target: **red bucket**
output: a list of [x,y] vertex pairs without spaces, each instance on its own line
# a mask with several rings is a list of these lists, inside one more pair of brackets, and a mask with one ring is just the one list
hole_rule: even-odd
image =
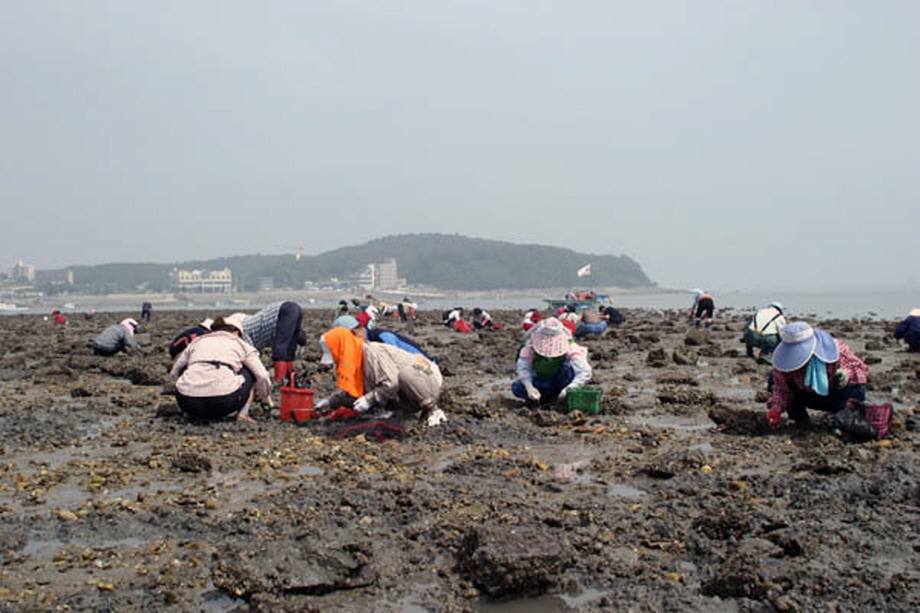
[[284,421],[306,421],[312,418],[313,414],[314,400],[314,390],[307,388],[281,387],[281,398],[280,419]]

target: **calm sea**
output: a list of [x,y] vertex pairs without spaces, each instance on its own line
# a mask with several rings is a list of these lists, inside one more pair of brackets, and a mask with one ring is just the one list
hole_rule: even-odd
[[[920,290],[896,292],[760,293],[734,292],[714,295],[717,310],[729,308],[739,311],[752,311],[776,300],[783,302],[788,317],[844,318],[863,317],[879,319],[902,319],[911,309],[920,307]],[[491,293],[472,296],[466,294],[439,298],[415,298],[421,310],[441,310],[458,306],[469,308],[478,307],[486,309],[510,309],[545,308],[546,304],[543,299],[557,296],[513,293],[501,294]],[[689,309],[693,295],[680,293],[624,294],[618,295],[613,293],[614,305],[621,308],[642,308],[658,310]],[[206,310],[211,312],[224,310],[228,312],[255,309],[275,301],[276,297],[266,296],[264,300],[256,298],[243,303],[219,303],[197,306],[154,306],[155,310]],[[295,299],[306,308],[334,308],[339,298],[309,299]],[[96,311],[127,312],[139,312],[139,304],[96,306]],[[3,310],[2,314],[44,314],[50,311],[50,305],[12,312]],[[65,313],[72,312],[83,313],[90,305],[84,301],[74,309],[63,308]]]

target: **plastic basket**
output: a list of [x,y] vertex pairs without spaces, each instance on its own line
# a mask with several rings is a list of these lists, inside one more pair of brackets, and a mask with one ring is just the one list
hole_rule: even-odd
[[574,388],[569,390],[566,397],[568,411],[577,410],[589,414],[598,414],[600,410],[601,399],[603,394],[603,389],[598,386],[586,386],[588,387]]
[[314,404],[314,390],[307,388],[281,387],[281,398],[280,419],[284,421],[290,421],[294,419],[298,421],[304,421],[312,417],[312,411]]

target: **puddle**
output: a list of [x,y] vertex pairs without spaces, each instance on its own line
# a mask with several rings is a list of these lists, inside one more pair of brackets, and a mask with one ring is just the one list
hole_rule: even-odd
[[56,553],[67,545],[59,539],[35,539],[27,542],[20,553],[24,556],[49,556]]
[[423,597],[426,591],[434,590],[438,585],[435,583],[432,582],[428,583],[413,583],[410,594],[395,603],[392,610],[404,613],[425,613],[432,610],[423,604]]
[[569,613],[576,610],[562,598],[554,595],[546,595],[534,598],[495,602],[481,601],[476,610],[480,613]]
[[688,446],[688,450],[693,451],[711,452],[715,450],[712,445],[707,442],[703,442],[705,443],[701,443]]
[[638,499],[647,496],[647,492],[642,490],[625,484],[620,483],[612,485],[609,489],[608,494],[613,497],[628,499]]
[[584,588],[582,592],[575,596],[564,594],[558,595],[569,607],[578,607],[601,599],[606,594],[598,589],[590,588]]
[[48,452],[32,453],[16,453],[14,456],[4,459],[4,462],[15,466],[20,470],[26,470],[36,467],[43,467],[49,469],[54,469],[64,465],[68,464],[78,458],[84,458],[88,456],[85,450],[75,447],[67,447]]
[[318,476],[324,474],[324,471],[320,468],[316,466],[310,465],[305,465],[297,470],[294,474],[297,476]]
[[69,547],[78,547],[102,550],[121,548],[133,549],[147,546],[150,541],[132,537],[122,539],[104,540],[97,543],[84,540],[73,540],[65,542],[60,539],[35,539],[28,541],[21,551],[21,555],[25,556],[46,557],[52,556],[62,549]]
[[682,417],[670,415],[653,417],[633,416],[627,418],[628,422],[634,425],[642,427],[650,427],[683,431],[699,431],[712,429],[716,429],[716,424],[707,417],[702,418]]
[[223,591],[218,589],[210,580],[202,594],[197,610],[201,612],[210,613],[226,613],[238,610],[248,610],[248,604],[243,600],[230,595]]
[[602,591],[592,588],[586,588],[576,595],[563,594],[551,595],[545,595],[533,598],[527,598],[514,600],[493,602],[484,600],[480,602],[476,610],[480,613],[570,613],[599,600],[606,594]]

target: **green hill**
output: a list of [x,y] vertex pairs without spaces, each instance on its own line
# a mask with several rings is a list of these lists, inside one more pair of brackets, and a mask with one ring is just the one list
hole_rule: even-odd
[[[276,286],[299,288],[307,281],[322,282],[332,277],[344,278],[359,272],[369,263],[383,261],[391,257],[397,260],[399,275],[414,285],[429,285],[445,289],[470,290],[551,288],[589,284],[598,287],[641,287],[654,285],[637,262],[626,256],[586,254],[563,248],[513,243],[443,234],[409,234],[380,238],[361,245],[346,247],[297,260],[291,255],[258,255],[236,256],[203,261],[188,261],[171,264],[145,263],[118,263],[89,266],[73,266],[75,289],[99,293],[132,290],[140,286],[155,291],[169,291],[168,273],[172,268],[214,270],[227,267],[233,271],[235,285],[242,290],[256,290],[259,277],[273,277]],[[586,263],[592,263],[592,276],[579,282],[575,272]]]

